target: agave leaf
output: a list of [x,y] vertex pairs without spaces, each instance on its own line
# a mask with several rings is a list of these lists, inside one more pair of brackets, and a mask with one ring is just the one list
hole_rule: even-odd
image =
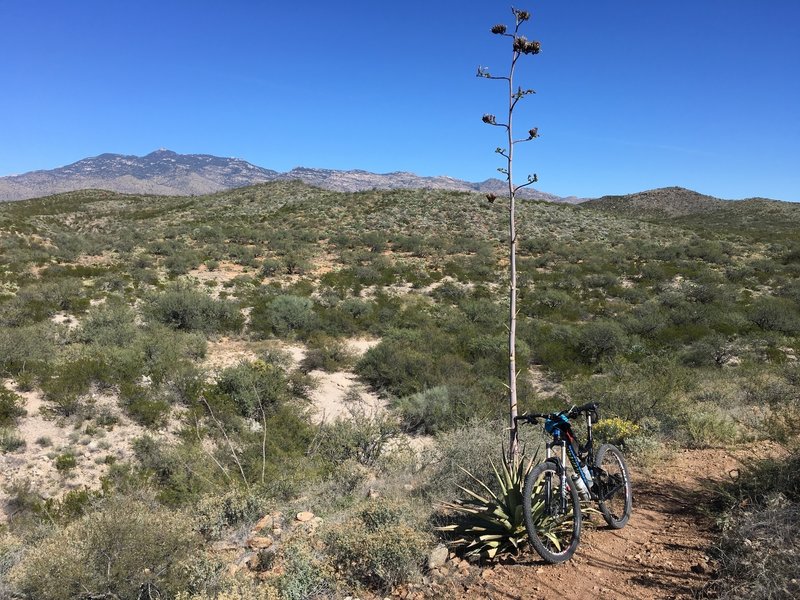
[[561,543],[559,539],[551,532],[543,532],[543,536],[544,534],[553,544],[560,553],[561,550]]
[[488,499],[483,497],[469,489],[459,485],[457,487],[478,501],[484,504],[490,504],[491,501]]
[[[459,466],[460,469],[476,482],[482,487],[496,500],[498,499],[494,492],[483,482],[467,470]],[[457,486],[460,487],[462,486]],[[465,488],[460,488],[463,489]]]

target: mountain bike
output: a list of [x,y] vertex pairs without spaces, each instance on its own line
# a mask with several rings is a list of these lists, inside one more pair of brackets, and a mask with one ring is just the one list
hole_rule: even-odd
[[[629,474],[622,452],[612,444],[602,444],[595,454],[593,446],[592,423],[598,420],[598,403],[594,402],[555,413],[531,413],[518,416],[517,421],[536,425],[543,418],[545,432],[553,438],[546,444],[546,460],[530,471],[526,477],[523,492],[523,513],[530,544],[546,562],[553,564],[565,561],[572,557],[579,544],[582,524],[581,501],[595,501],[608,527],[619,530],[626,525],[630,517],[632,506],[632,492]],[[582,415],[586,415],[587,433],[586,445],[580,446],[569,421]],[[567,465],[571,466],[573,474],[568,478]]]

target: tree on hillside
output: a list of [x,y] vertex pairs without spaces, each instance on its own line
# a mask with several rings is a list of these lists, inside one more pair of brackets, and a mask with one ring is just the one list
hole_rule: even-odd
[[[535,174],[527,176],[527,182],[518,185],[514,184],[513,171],[514,148],[517,144],[530,141],[538,137],[538,128],[529,128],[527,137],[515,139],[513,132],[513,113],[519,101],[536,91],[514,86],[514,75],[517,62],[522,55],[534,55],[540,53],[540,42],[530,41],[519,33],[521,25],[530,19],[530,12],[512,8],[515,22],[512,33],[504,24],[492,26],[491,31],[495,35],[510,38],[512,53],[510,67],[507,75],[499,76],[492,75],[487,67],[478,67],[477,76],[489,79],[506,81],[508,105],[506,122],[498,122],[494,114],[484,114],[482,118],[484,123],[504,129],[507,137],[506,147],[497,147],[495,152],[505,158],[506,166],[497,169],[505,175],[508,183],[509,215],[509,245],[510,273],[508,338],[509,358],[508,380],[509,400],[510,442],[508,452],[509,462],[513,462],[519,451],[518,435],[516,419],[518,413],[517,400],[516,336],[517,300],[517,273],[516,260],[517,238],[515,213],[516,207],[516,194],[520,189],[535,183],[538,179]],[[495,201],[495,196],[491,193],[487,197],[490,202]]]

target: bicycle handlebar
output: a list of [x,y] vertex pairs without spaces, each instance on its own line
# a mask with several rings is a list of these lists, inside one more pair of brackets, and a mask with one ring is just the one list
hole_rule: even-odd
[[537,424],[538,419],[554,419],[566,414],[568,418],[574,418],[584,413],[588,412],[593,414],[595,420],[597,420],[599,403],[595,402],[591,402],[578,407],[573,406],[572,408],[563,410],[555,413],[526,413],[515,417],[515,422],[525,422],[531,424]]

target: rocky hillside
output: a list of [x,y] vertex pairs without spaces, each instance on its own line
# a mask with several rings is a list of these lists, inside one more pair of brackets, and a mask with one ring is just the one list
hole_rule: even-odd
[[669,216],[674,217],[713,211],[725,206],[727,201],[712,197],[681,187],[669,187],[655,189],[627,195],[611,195],[588,201],[586,207],[612,211],[618,213],[629,213],[639,215]]
[[[426,177],[406,172],[378,174],[360,170],[347,171],[299,167],[283,173],[259,167],[238,158],[225,158],[201,154],[178,154],[163,148],[142,157],[116,154],[104,154],[55,169],[35,171],[19,175],[0,177],[0,201],[20,200],[85,189],[100,189],[132,194],[183,195],[202,195],[274,180],[301,180],[309,185],[335,191],[350,192],[378,189],[436,189],[503,194],[506,183],[497,178],[475,183],[444,176]],[[574,203],[582,201],[574,197],[565,198],[532,189],[520,190],[520,197],[538,200]]]

